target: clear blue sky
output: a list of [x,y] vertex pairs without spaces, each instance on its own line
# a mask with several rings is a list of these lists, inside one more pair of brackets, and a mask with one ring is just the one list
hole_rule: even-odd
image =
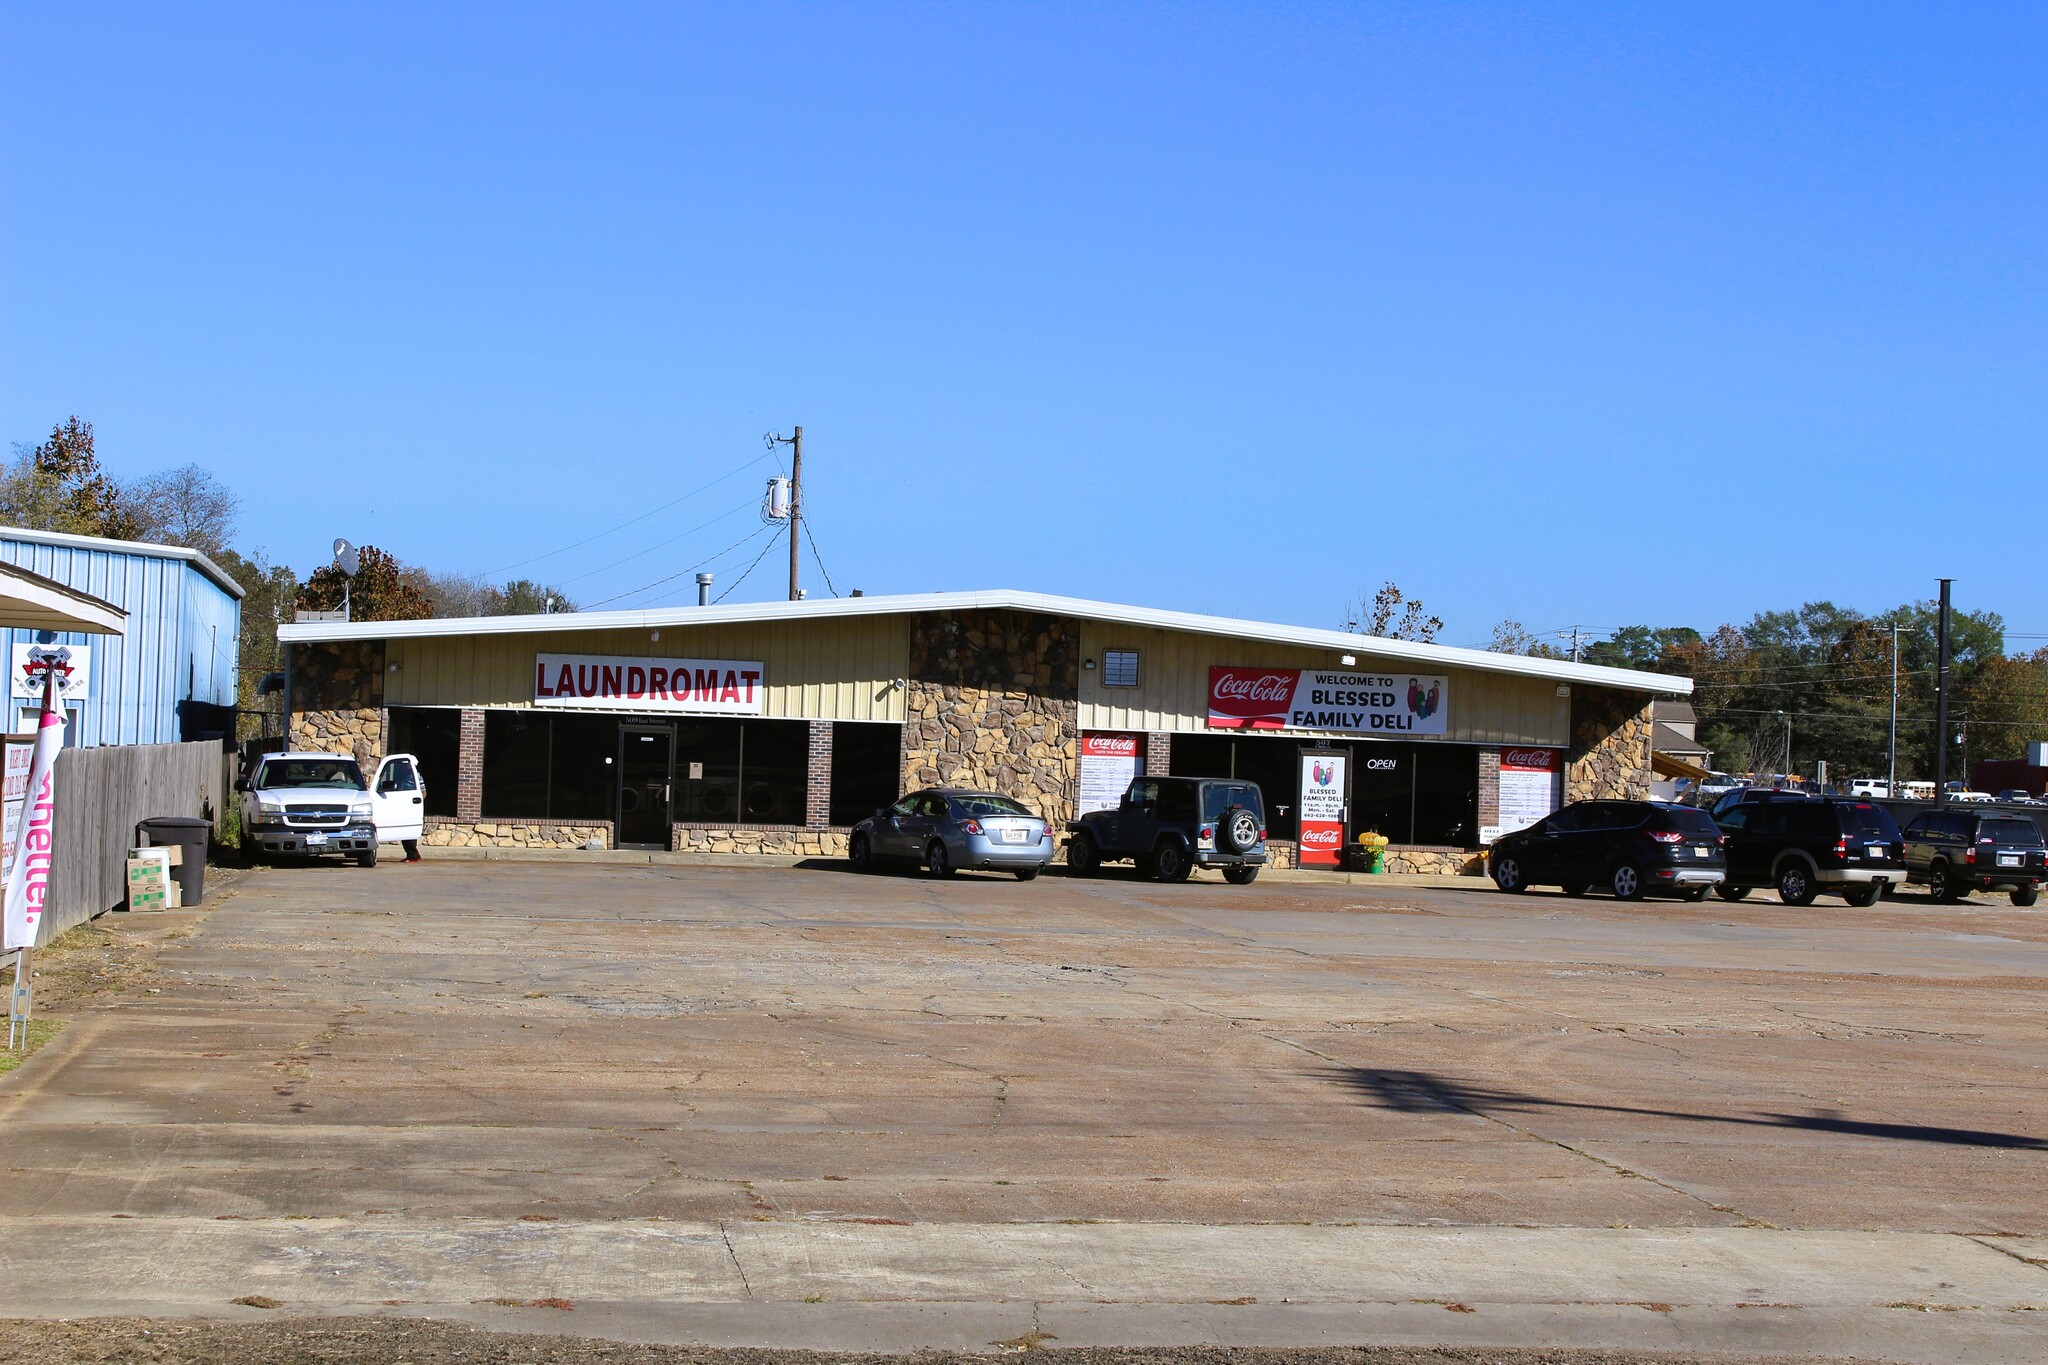
[[[1001,585],[1325,625],[1388,577],[1425,599],[1467,644],[1510,615],[1531,626],[1715,623],[1818,597],[1876,610],[1958,577],[1958,602],[2048,633],[2041,530],[2048,502],[2048,6],[2018,5],[729,5],[82,6],[11,3],[0,13],[0,437],[32,441],[70,412],[97,423],[103,460],[123,476],[199,460],[244,496],[244,542],[305,570],[342,534],[439,569],[496,571],[638,516],[762,453],[761,432],[802,423],[816,537],[838,585],[888,593]],[[525,568],[591,602],[676,572],[757,526],[752,509],[683,535],[757,493],[768,463],[630,528]],[[779,596],[782,564],[771,555],[737,597]],[[625,604],[692,599],[689,578]]]

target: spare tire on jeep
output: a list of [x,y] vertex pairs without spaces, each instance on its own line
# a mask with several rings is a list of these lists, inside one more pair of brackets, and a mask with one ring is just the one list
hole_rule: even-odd
[[1224,810],[1218,820],[1216,837],[1218,846],[1222,851],[1234,854],[1245,854],[1257,846],[1260,835],[1259,819],[1246,807],[1233,805]]

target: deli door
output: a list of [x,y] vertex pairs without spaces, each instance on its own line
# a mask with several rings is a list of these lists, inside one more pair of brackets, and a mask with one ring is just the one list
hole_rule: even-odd
[[1348,750],[1302,749],[1299,758],[1299,800],[1298,863],[1305,867],[1341,867],[1348,809]]

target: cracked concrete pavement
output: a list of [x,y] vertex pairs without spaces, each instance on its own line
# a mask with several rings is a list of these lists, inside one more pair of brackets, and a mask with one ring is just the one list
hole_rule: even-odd
[[2048,915],[1999,902],[1692,906],[1401,887],[1045,879],[858,877],[835,870],[470,863],[264,871],[161,951],[150,985],[88,1008],[0,1089],[0,1259],[18,1314],[247,1313],[227,1301],[259,1293],[308,1311],[528,1315],[494,1298],[578,1300],[578,1331],[770,1344],[834,1321],[870,1345],[976,1345],[935,1322],[1061,1323],[1081,1341],[1370,1339],[1848,1351],[1894,1359],[2012,1359],[2015,1342],[2048,1356],[2048,1098],[2042,1086]]

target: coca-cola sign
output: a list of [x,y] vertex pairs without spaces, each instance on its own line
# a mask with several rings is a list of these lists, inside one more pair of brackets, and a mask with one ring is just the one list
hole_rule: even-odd
[[1300,833],[1298,842],[1305,847],[1335,849],[1341,844],[1342,828],[1305,828]]
[[1539,772],[1551,772],[1556,770],[1559,755],[1555,750],[1510,748],[1502,751],[1501,766],[1504,771]]
[[1082,754],[1086,756],[1134,758],[1139,754],[1141,741],[1138,736],[1122,734],[1087,734],[1082,737]]
[[1286,729],[1395,736],[1447,734],[1449,683],[1445,677],[1219,666],[1211,668],[1208,723],[1212,728],[1277,730]]

